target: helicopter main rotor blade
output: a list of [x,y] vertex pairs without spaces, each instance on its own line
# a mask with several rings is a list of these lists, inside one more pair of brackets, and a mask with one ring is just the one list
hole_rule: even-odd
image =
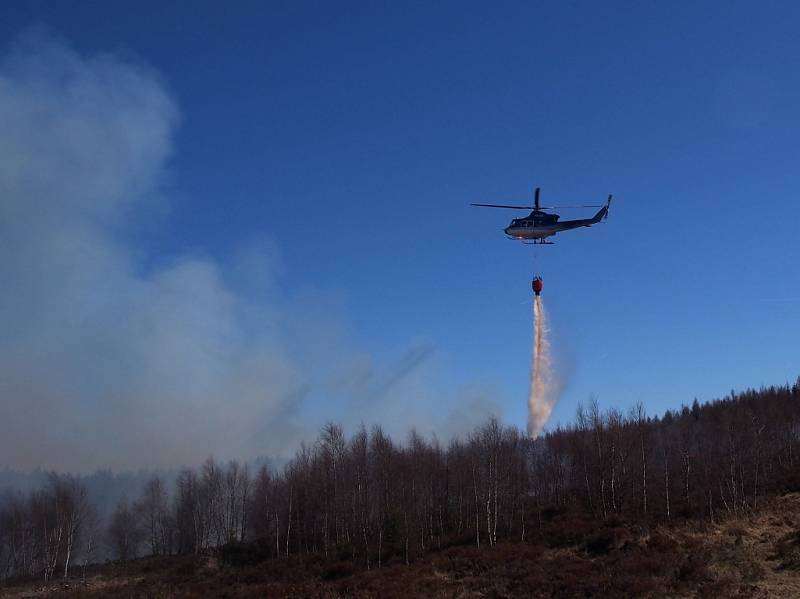
[[561,205],[559,206],[551,206],[541,207],[540,209],[544,210],[551,209],[576,208],[598,208],[606,205]]
[[531,206],[508,205],[486,204],[476,203],[472,203],[471,206],[485,207],[500,208],[514,209],[525,210],[530,210],[534,208]]

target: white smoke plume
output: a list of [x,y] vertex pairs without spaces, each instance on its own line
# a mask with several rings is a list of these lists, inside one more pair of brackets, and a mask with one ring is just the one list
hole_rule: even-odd
[[[165,466],[196,461],[201,454],[274,450],[299,430],[291,416],[297,400],[287,390],[303,388],[297,368],[270,336],[262,334],[266,322],[251,314],[247,300],[226,284],[218,262],[179,255],[160,268],[147,269],[125,233],[140,215],[164,212],[163,180],[178,116],[177,108],[154,71],[107,55],[85,58],[49,36],[36,32],[22,38],[0,64],[0,278],[5,286],[0,301],[0,465],[70,469],[102,467]],[[254,439],[249,421],[254,416],[276,423],[263,438]]]
[[[146,244],[133,242],[168,212],[169,202],[164,183],[180,114],[159,75],[147,67],[109,54],[83,56],[52,36],[35,33],[22,37],[0,61],[0,356],[0,466],[88,471],[97,468],[167,467],[198,463],[211,453],[222,459],[288,455],[303,441],[313,437],[321,419],[333,418],[352,428],[365,416],[342,398],[336,406],[319,398],[335,372],[347,371],[363,357],[348,333],[345,318],[323,291],[291,295],[277,283],[281,269],[280,251],[268,241],[248,243],[229,258],[147,255]],[[434,350],[428,347],[394,368],[377,365],[363,376],[375,399],[369,404],[375,414],[399,397],[430,399],[431,375],[424,365]],[[403,435],[420,415],[412,398],[386,431]],[[329,408],[323,416],[309,404]]]
[[541,297],[536,294],[533,305],[533,342],[531,372],[528,403],[529,415],[527,428],[529,437],[536,438],[540,434],[547,422],[558,398],[559,389],[554,376],[549,344],[547,323]]

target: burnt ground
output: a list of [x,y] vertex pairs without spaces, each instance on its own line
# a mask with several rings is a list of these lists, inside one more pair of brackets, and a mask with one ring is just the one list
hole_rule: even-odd
[[556,513],[524,542],[503,542],[494,547],[450,546],[430,553],[411,564],[391,563],[378,569],[346,561],[326,561],[312,556],[298,556],[235,567],[219,557],[177,557],[143,558],[123,564],[112,563],[90,567],[85,584],[77,578],[44,587],[38,581],[13,581],[0,588],[0,597],[38,597],[231,597],[516,597],[800,597],[800,493],[773,499],[754,515],[717,524],[686,522],[649,526],[612,519],[599,523],[571,513]]

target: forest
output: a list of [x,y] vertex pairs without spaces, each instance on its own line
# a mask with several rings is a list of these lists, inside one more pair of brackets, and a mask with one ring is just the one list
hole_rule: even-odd
[[[232,564],[278,559],[298,554],[347,561],[367,569],[414,562],[433,550],[452,545],[467,545],[483,550],[505,541],[525,543],[536,538],[542,519],[564,512],[599,521],[617,518],[646,523],[688,520],[715,522],[757,511],[764,499],[800,488],[800,378],[795,384],[734,393],[713,402],[688,406],[657,416],[647,416],[641,403],[627,413],[600,409],[595,401],[579,408],[573,423],[533,439],[493,418],[464,438],[444,444],[411,432],[403,443],[390,438],[378,427],[360,429],[348,437],[338,424],[326,424],[313,444],[303,445],[286,465],[277,471],[264,466],[255,471],[238,462],[219,463],[210,457],[200,468],[181,470],[172,484],[153,475],[136,494],[119,501],[108,517],[98,515],[81,477],[51,473],[43,487],[27,492],[8,490],[0,498],[0,576],[64,577],[104,557],[124,561],[147,555],[217,555]],[[581,534],[563,525],[560,535]]]

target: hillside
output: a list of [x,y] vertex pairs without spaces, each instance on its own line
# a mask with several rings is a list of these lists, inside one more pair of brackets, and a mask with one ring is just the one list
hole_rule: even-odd
[[263,467],[255,474],[235,460],[222,465],[210,458],[198,469],[183,469],[170,485],[157,476],[148,479],[136,497],[123,497],[107,519],[98,515],[81,478],[51,473],[44,488],[0,496],[0,580],[5,587],[29,593],[39,584],[58,585],[66,570],[75,581],[85,563],[105,561],[105,555],[115,556],[114,565],[91,567],[88,586],[66,590],[81,596],[193,596],[207,591],[225,596],[263,592],[271,596],[400,595],[410,588],[416,595],[665,596],[800,595],[797,588],[800,510],[800,383],[735,394],[703,405],[696,403],[658,417],[646,417],[640,405],[624,415],[614,408],[603,413],[595,403],[578,410],[575,424],[533,439],[493,418],[464,439],[453,439],[447,446],[411,433],[404,444],[393,441],[378,427],[359,430],[348,439],[339,425],[326,424],[314,445],[304,445],[280,471]]
[[267,596],[274,597],[377,597],[439,596],[446,597],[574,596],[601,597],[800,597],[800,492],[774,498],[748,517],[715,524],[682,521],[651,526],[623,521],[614,516],[599,524],[572,512],[547,512],[525,542],[501,542],[489,549],[454,545],[434,551],[410,564],[393,563],[369,570],[350,561],[298,555],[232,566],[231,561],[247,561],[247,547],[203,557],[184,556],[147,558],[89,568],[85,584],[78,577],[44,587],[37,581],[11,581],[1,596],[13,598],[34,597],[185,597],[204,596],[237,597]]

